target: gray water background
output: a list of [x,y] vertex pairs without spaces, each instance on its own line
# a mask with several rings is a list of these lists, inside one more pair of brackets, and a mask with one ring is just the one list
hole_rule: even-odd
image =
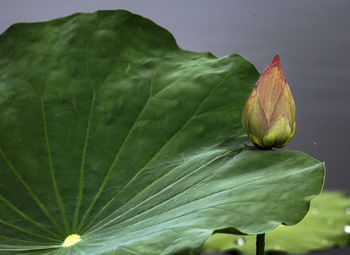
[[[258,0],[254,1],[248,0],[130,0],[86,0],[82,1],[54,0],[0,0],[0,33],[4,32],[12,23],[23,22],[44,21],[78,12],[93,12],[100,9],[125,9],[143,15],[171,31],[181,48],[194,51],[209,51],[218,56],[224,56],[236,52],[245,57],[255,64],[259,71],[263,70],[277,52],[280,55],[285,75],[293,94],[297,109],[296,121],[297,125],[295,136],[286,148],[302,151],[326,163],[327,172],[325,188],[329,190],[343,190],[350,194],[350,169],[349,165],[350,151],[350,0]],[[350,247],[336,250],[311,253],[322,255],[350,255]]]

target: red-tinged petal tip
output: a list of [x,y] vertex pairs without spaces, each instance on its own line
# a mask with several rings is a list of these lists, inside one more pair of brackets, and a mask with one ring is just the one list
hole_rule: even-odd
[[278,64],[276,65],[280,65],[280,58],[278,54],[277,54],[266,68],[265,70],[266,70],[272,66]]

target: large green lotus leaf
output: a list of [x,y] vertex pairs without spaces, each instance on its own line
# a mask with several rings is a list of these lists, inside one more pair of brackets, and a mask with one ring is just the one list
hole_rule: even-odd
[[[282,223],[294,224],[301,220],[307,212],[310,200],[321,191],[324,175],[323,164],[298,151],[259,151],[246,146],[248,140],[241,127],[241,114],[244,103],[259,74],[251,63],[236,54],[218,58],[209,53],[198,53],[181,50],[170,33],[149,20],[125,11],[101,11],[93,14],[79,14],[43,23],[17,24],[8,29],[0,38],[0,254],[180,254],[184,252],[198,254],[203,243],[215,229],[233,227],[242,232],[251,234],[271,230]],[[80,234],[81,241],[67,248],[61,244],[69,234]]]
[[[320,196],[316,197],[311,203],[311,208],[308,214],[301,222],[294,226],[286,226],[282,225],[270,232],[266,234],[266,250],[284,251],[296,254],[306,253],[313,250],[326,249],[335,246],[343,246],[348,244],[350,240],[350,198],[341,192],[323,192]],[[245,254],[255,254],[255,236],[237,236],[219,233],[211,236],[204,245],[204,249],[208,251],[221,251],[231,249],[236,249],[240,250]]]

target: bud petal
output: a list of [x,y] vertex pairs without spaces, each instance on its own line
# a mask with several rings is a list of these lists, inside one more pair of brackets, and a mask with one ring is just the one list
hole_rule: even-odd
[[270,148],[274,147],[281,148],[287,145],[287,144],[294,134],[295,128],[295,104],[290,90],[284,76],[278,54],[275,57],[263,72],[252,91],[246,103],[243,113],[242,123],[245,130],[252,142],[259,147],[264,148]]
[[287,119],[286,118],[284,114],[281,114],[279,118],[274,121],[267,130],[265,135],[263,138],[263,143],[265,147],[270,147],[268,148],[275,147],[279,148],[283,147],[284,143],[288,140],[292,132],[292,130]]
[[265,113],[267,120],[270,120],[275,109],[276,104],[280,96],[284,86],[285,80],[283,72],[280,63],[278,55],[276,56],[262,74],[256,84],[256,87],[260,101]]
[[254,140],[260,141],[257,145],[262,143],[261,139],[264,135],[265,131],[268,127],[267,122],[263,108],[262,108],[257,95],[256,89],[254,88],[251,93],[247,101],[243,114],[243,126],[247,134],[254,134]]

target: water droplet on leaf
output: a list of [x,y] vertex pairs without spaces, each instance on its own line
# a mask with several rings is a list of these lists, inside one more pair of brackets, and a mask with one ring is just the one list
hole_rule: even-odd
[[280,248],[280,245],[277,245],[273,246],[273,249],[276,250],[280,250],[281,246]]
[[239,246],[240,246],[244,245],[246,241],[245,240],[244,238],[239,238],[235,240],[235,244]]
[[332,225],[334,223],[334,219],[330,218],[327,219],[327,224]]
[[350,225],[346,225],[344,228],[344,232],[347,233],[349,233],[350,235]]
[[315,209],[314,207],[311,211],[312,214],[317,215],[320,213],[319,209],[315,207]]

